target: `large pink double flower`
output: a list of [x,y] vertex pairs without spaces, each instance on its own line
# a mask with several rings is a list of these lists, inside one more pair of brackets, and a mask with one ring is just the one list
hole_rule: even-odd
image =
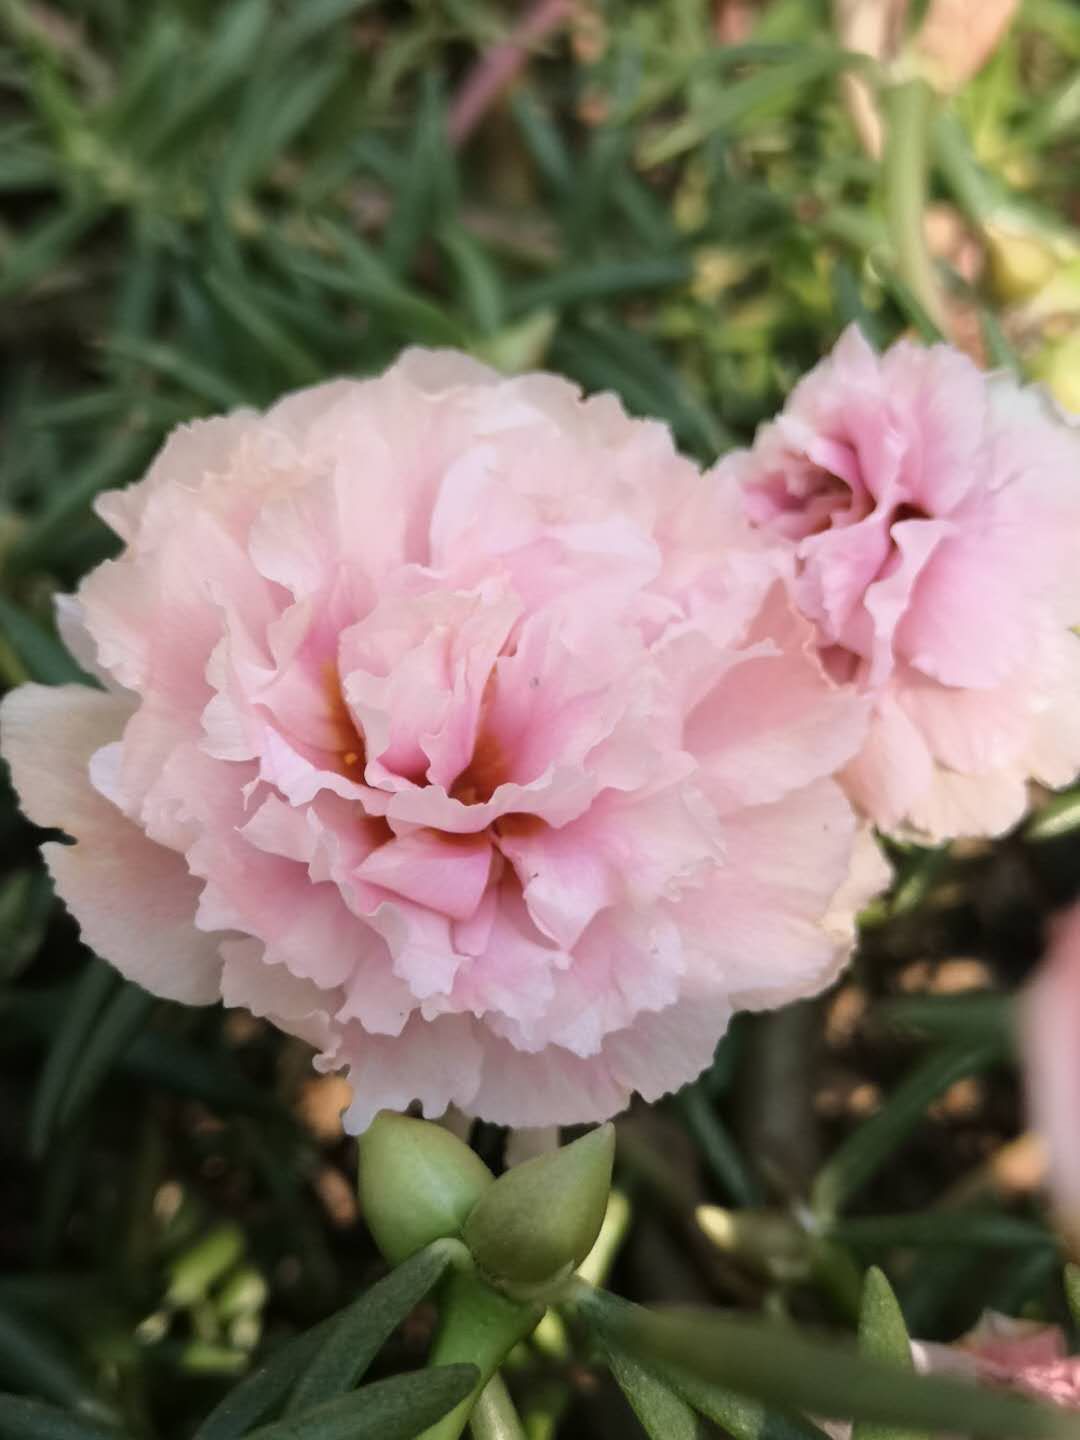
[[326,1068],[348,1068],[355,1096],[348,1123],[360,1129],[377,1108],[418,1100],[434,1115],[451,1103],[493,1120],[522,1125],[594,1120],[619,1110],[633,1089],[652,1099],[706,1066],[733,1007],[772,1005],[822,987],[846,956],[856,895],[847,886],[856,822],[832,775],[863,742],[866,701],[824,675],[810,646],[811,626],[790,610],[772,555],[747,532],[736,502],[676,455],[662,425],[629,420],[610,396],[583,401],[572,386],[542,374],[508,381],[458,355],[412,351],[379,380],[336,382],[286,398],[264,415],[245,412],[179,429],[140,484],[98,505],[126,546],[61,607],[71,648],[101,675],[106,689],[23,687],[3,704],[4,751],[27,813],[76,840],[45,846],[55,882],[93,947],[150,990],[179,1000],[244,1006],[313,1041]]
[[852,327],[831,354],[797,385],[780,416],[760,431],[753,448],[721,461],[717,483],[741,488],[748,515],[788,564],[791,596],[811,625],[824,669],[872,702],[873,714],[865,745],[841,776],[855,803],[881,828],[929,839],[999,833],[1023,816],[1028,779],[1059,787],[1080,771],[1080,641],[1069,629],[1080,621],[1080,432],[1064,423],[1042,396],[1002,375],[986,376],[958,350],[900,342],[879,358]]

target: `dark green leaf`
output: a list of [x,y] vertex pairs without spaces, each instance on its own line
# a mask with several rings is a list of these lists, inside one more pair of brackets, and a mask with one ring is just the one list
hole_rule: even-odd
[[13,1395],[0,1394],[0,1440],[126,1440],[122,1432],[38,1401]]
[[581,266],[567,265],[545,278],[520,285],[511,293],[512,308],[516,314],[547,306],[568,306],[605,298],[616,298],[685,284],[691,277],[691,263],[680,254],[633,260],[614,260]]
[[428,75],[423,84],[410,144],[402,162],[400,180],[396,190],[394,209],[385,232],[383,255],[391,271],[400,276],[408,271],[422,241],[436,226],[440,211],[444,208],[447,191],[454,183],[454,160],[447,141],[444,108],[438,78]]
[[30,1121],[30,1144],[32,1152],[39,1156],[44,1152],[56,1124],[74,1073],[95,1030],[99,1015],[109,996],[119,983],[119,977],[111,967],[95,957],[89,960],[71,990],[71,997],[62,1022],[55,1032],[36,1090]]
[[296,1416],[265,1426],[251,1433],[250,1440],[413,1440],[465,1399],[477,1383],[480,1374],[474,1365],[454,1365],[433,1368],[380,1381]]
[[129,477],[139,458],[145,454],[145,442],[141,437],[119,434],[81,468],[22,533],[5,557],[5,567],[13,573],[25,573],[54,555],[55,550],[69,534],[74,521],[86,512],[92,500],[105,488]]
[[333,1316],[291,1340],[232,1389],[196,1430],[192,1440],[237,1440],[248,1433],[251,1427],[280,1405],[297,1379],[324,1345],[339,1317]]
[[718,1425],[734,1440],[827,1440],[825,1433],[807,1419],[795,1414],[787,1414],[691,1374],[676,1366],[660,1367],[659,1372],[673,1389],[700,1414]]
[[145,341],[115,334],[107,339],[104,346],[108,352],[139,361],[153,371],[176,382],[214,405],[229,408],[244,404],[249,398],[245,390],[217,370],[210,369],[205,357],[197,358],[167,344]]
[[26,1314],[6,1307],[0,1310],[0,1379],[3,1383],[30,1390],[44,1399],[59,1405],[82,1410],[89,1416],[96,1418],[102,1416],[103,1408],[69,1358],[50,1332]]
[[1064,1284],[1067,1301],[1074,1325],[1080,1325],[1080,1266],[1070,1263],[1065,1266],[1064,1275]]
[[24,232],[22,238],[6,252],[0,282],[0,296],[12,296],[25,291],[66,259],[100,217],[100,210],[93,204],[79,202],[60,209]]
[[578,1312],[606,1343],[624,1347],[649,1366],[662,1365],[665,1374],[677,1371],[758,1399],[767,1406],[842,1419],[862,1419],[889,1425],[1027,1440],[1075,1440],[1080,1430],[1075,1420],[1061,1411],[1022,1398],[940,1378],[905,1375],[889,1365],[861,1357],[849,1343],[819,1338],[756,1319],[733,1319],[708,1310],[655,1313],[582,1286],[575,1295]]
[[703,1086],[697,1082],[680,1090],[675,1101],[687,1128],[695,1140],[714,1179],[720,1186],[726,1199],[741,1207],[754,1207],[762,1204],[764,1199],[762,1188],[728,1132]]
[[24,664],[32,679],[45,684],[57,685],[75,681],[85,681],[87,677],[57,637],[0,594],[0,633],[9,643]]
[[1054,1248],[1058,1242],[1050,1232],[1034,1222],[994,1212],[931,1211],[908,1215],[863,1217],[835,1222],[830,1228],[829,1235],[843,1244],[873,1248],[896,1246],[929,1246],[1015,1250],[1019,1248]]
[[451,1248],[435,1243],[399,1265],[336,1318],[332,1329],[290,1396],[286,1413],[296,1414],[351,1389],[363,1375],[386,1340],[445,1272],[452,1255]]
[[670,1388],[631,1356],[617,1348],[611,1348],[606,1353],[614,1377],[650,1440],[695,1440],[699,1433],[698,1422],[690,1406]]
[[[60,1125],[68,1126],[91,1098],[109,1070],[127,1049],[136,1035],[143,1029],[150,1010],[156,1002],[153,996],[132,983],[126,983],[109,1001],[95,1019],[92,1031],[72,1070],[61,1100],[57,1118]],[[147,936],[146,943],[153,944],[153,937]]]
[[913,995],[886,1001],[882,1008],[882,1018],[893,1027],[944,1039],[959,1039],[996,1041],[1006,1050],[1013,1036],[1015,1019],[1013,997],[995,992],[974,992],[951,995]]
[[955,1081],[979,1073],[1001,1059],[1005,1049],[999,1037],[974,1040],[963,1038],[934,1052],[909,1074],[874,1116],[857,1129],[832,1155],[816,1178],[812,1192],[812,1203],[819,1214],[834,1215],[876,1172],[924,1117],[927,1107]]
[[221,307],[256,344],[260,349],[277,360],[288,383],[297,385],[310,384],[323,378],[322,366],[292,335],[268,315],[266,308],[260,301],[257,292],[249,292],[236,278],[211,271],[206,277],[206,286]]

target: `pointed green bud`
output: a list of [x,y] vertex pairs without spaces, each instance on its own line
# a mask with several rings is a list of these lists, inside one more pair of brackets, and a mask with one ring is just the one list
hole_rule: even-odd
[[436,1124],[381,1110],[360,1140],[360,1199],[366,1222],[383,1256],[395,1266],[436,1239],[458,1235],[467,1216],[494,1181],[491,1171],[469,1147],[447,1130]]
[[542,1285],[579,1264],[590,1251],[602,1227],[611,1183],[615,1143],[613,1126],[607,1124],[558,1151],[527,1161],[504,1174],[480,1198],[465,1224],[461,1235],[481,1270],[497,1281],[511,1287]]
[[880,1268],[872,1265],[866,1273],[860,1309],[858,1337],[860,1352],[871,1358],[887,1362],[909,1372],[914,1370],[909,1336],[899,1303],[887,1278]]
[[[900,1305],[885,1274],[878,1267],[870,1267],[865,1277],[859,1316],[858,1341],[860,1352],[869,1359],[882,1361],[910,1374],[915,1369],[908,1333]],[[930,1436],[914,1431],[864,1420],[856,1422],[852,1431],[852,1440],[931,1440]]]

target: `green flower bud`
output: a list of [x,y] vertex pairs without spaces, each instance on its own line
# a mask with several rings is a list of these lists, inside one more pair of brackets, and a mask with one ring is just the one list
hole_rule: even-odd
[[482,1271],[509,1288],[544,1284],[580,1264],[592,1247],[602,1226],[610,1188],[614,1155],[614,1129],[609,1123],[560,1150],[523,1163],[500,1177],[478,1201],[463,1227],[462,1237]]
[[360,1199],[367,1225],[386,1260],[395,1266],[436,1239],[458,1235],[467,1216],[495,1179],[488,1168],[470,1148],[442,1126],[381,1110],[360,1140]]

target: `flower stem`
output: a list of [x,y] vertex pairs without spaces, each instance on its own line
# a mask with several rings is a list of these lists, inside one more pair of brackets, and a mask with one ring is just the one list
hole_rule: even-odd
[[[543,1305],[515,1301],[499,1293],[475,1272],[458,1272],[449,1278],[440,1296],[440,1323],[429,1359],[430,1366],[464,1362],[476,1365],[481,1373],[476,1389],[450,1413],[423,1434],[422,1440],[458,1440],[484,1391],[513,1347],[533,1331],[544,1312]],[[488,1431],[492,1435],[513,1440],[514,1431]]]
[[883,175],[886,213],[899,277],[939,331],[945,334],[946,314],[936,271],[926,243],[924,224],[927,194],[927,174],[934,95],[924,80],[912,78],[889,87],[883,95],[887,132],[883,164]]
[[476,1403],[469,1422],[474,1440],[525,1440],[525,1431],[508,1390],[500,1374],[496,1373],[485,1388]]

